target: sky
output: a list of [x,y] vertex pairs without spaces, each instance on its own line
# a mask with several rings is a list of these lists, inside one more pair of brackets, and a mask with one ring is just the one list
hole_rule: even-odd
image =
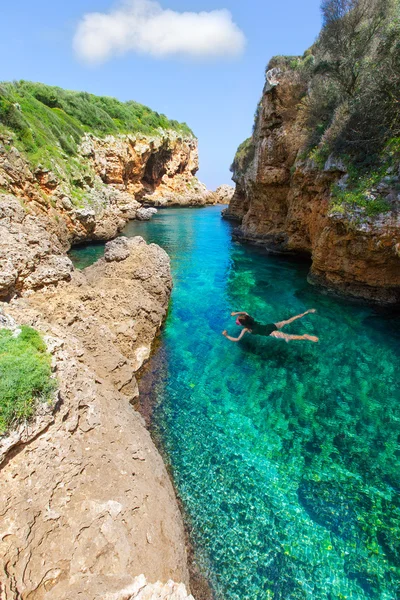
[[255,110],[263,89],[265,68],[270,58],[277,54],[294,55],[302,54],[315,40],[321,27],[320,0],[197,0],[190,2],[174,0],[71,0],[64,2],[45,0],[9,2],[0,0],[0,20],[2,24],[0,81],[27,80],[114,97],[124,101],[133,99],[173,119],[187,122],[199,140],[200,166],[199,177],[211,189],[230,181],[231,175],[229,169],[238,145],[251,134]]

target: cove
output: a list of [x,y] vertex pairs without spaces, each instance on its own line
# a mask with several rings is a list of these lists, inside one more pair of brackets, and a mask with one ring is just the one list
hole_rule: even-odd
[[[131,222],[123,232],[129,236],[139,235],[160,245],[170,254],[174,283],[170,312],[161,337],[161,343],[150,366],[151,385],[146,387],[152,403],[151,428],[166,457],[189,523],[198,564],[210,581],[218,600],[357,599],[393,600],[400,597],[400,394],[398,378],[400,359],[400,318],[318,294],[307,282],[308,264],[264,254],[261,250],[231,242],[231,225],[220,218],[221,207],[200,209],[169,209],[160,211],[150,222]],[[243,309],[266,323],[281,320],[315,307],[318,312],[290,325],[287,332],[318,335],[320,343],[282,341],[248,336],[239,344],[230,343],[220,335],[225,327],[233,335],[239,331],[229,312]],[[89,265],[103,254],[103,245],[92,245],[74,249],[70,255],[79,269]]]

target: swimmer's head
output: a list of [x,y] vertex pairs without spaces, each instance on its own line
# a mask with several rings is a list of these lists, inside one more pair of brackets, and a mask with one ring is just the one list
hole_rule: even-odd
[[243,315],[238,318],[238,322],[244,327],[249,328],[247,329],[252,329],[255,323],[255,321],[251,316],[247,315]]

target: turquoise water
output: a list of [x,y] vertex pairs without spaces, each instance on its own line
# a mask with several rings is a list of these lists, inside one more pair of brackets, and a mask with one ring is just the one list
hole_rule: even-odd
[[[220,219],[220,207],[201,209],[171,209],[159,212],[150,223],[133,222],[126,228],[125,235],[142,235],[147,241],[159,243],[170,254],[175,285],[168,319],[162,335],[162,345],[153,362],[151,394],[155,403],[151,423],[168,459],[176,486],[186,510],[196,550],[196,559],[211,582],[218,600],[365,599],[393,600],[400,597],[400,392],[398,382],[400,346],[400,319],[320,295],[306,282],[308,264],[265,255],[259,250],[232,243],[230,225]],[[307,333],[320,336],[320,343],[282,341],[248,335],[240,344],[233,344],[221,336],[221,331],[240,332],[229,312],[243,309],[265,322],[275,322],[302,312],[311,307],[319,311],[287,327],[290,333]],[[80,267],[90,263],[102,254],[101,245],[74,250],[73,258]]]

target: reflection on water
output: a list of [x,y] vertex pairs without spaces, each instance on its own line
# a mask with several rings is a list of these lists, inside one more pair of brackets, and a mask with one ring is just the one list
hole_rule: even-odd
[[[306,599],[400,599],[400,393],[398,383],[400,319],[317,294],[306,282],[308,265],[275,257],[232,243],[229,224],[220,220],[218,207],[200,210],[174,209],[159,212],[150,223],[131,223],[124,233],[143,236],[147,241],[159,243],[171,256],[175,285],[169,317],[162,336],[162,364],[153,379],[150,393],[156,397],[151,426],[168,456],[175,482],[192,525],[198,560],[214,586],[217,597],[225,600]],[[239,344],[231,344],[220,335],[223,328],[238,332],[231,310],[245,310],[265,322],[279,321],[314,306],[319,312],[291,325],[287,331],[319,335],[321,343],[285,342],[248,336]],[[79,249],[79,261],[93,259],[93,248]]]

